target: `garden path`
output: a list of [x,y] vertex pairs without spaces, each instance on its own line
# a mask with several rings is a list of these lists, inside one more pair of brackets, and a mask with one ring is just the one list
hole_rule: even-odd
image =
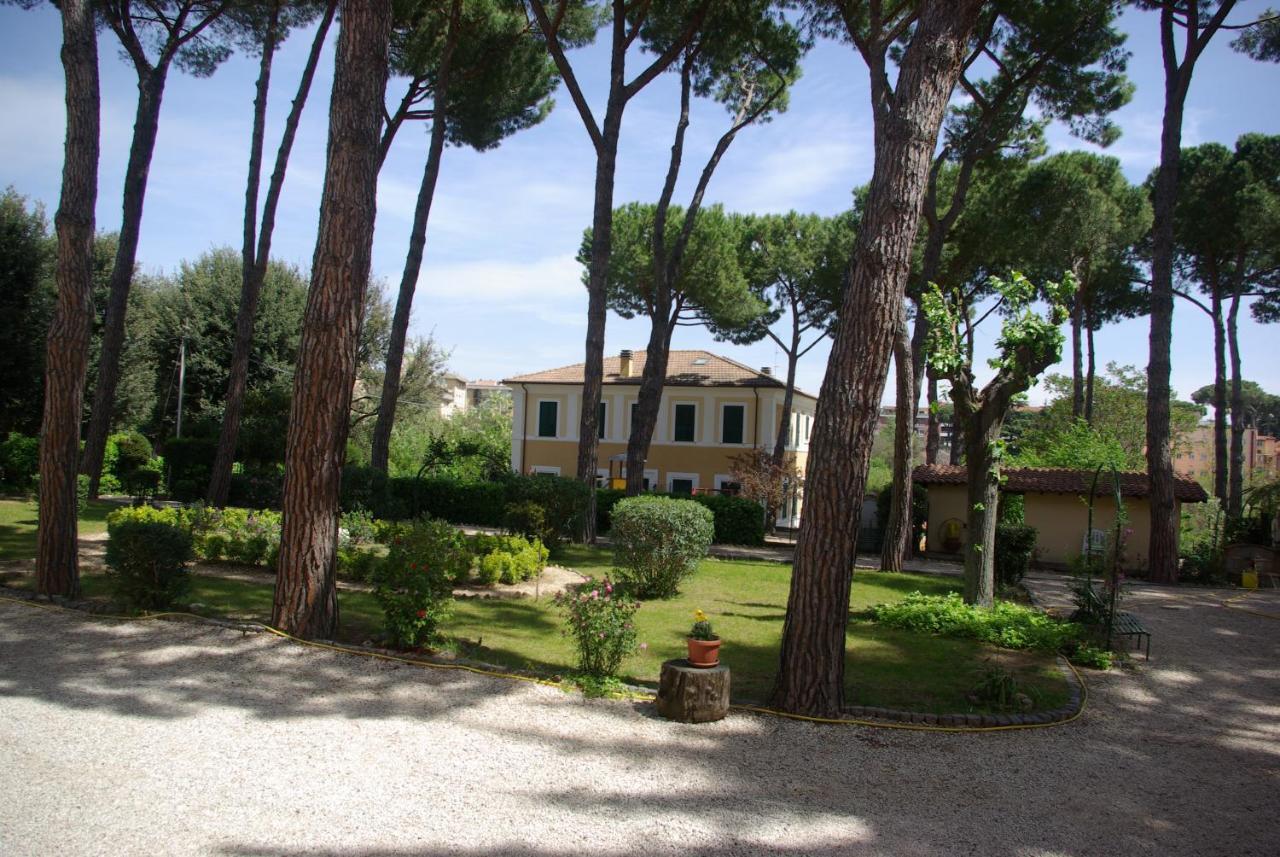
[[[715,725],[685,726],[658,720],[649,704],[586,700],[551,688],[451,671],[429,671],[298,646],[272,637],[186,623],[105,621],[0,601],[0,848],[5,855],[127,853],[383,857],[623,855],[944,855],[1272,855],[1280,852],[1274,796],[1280,769],[1280,621],[1221,607],[1221,591],[1135,589],[1127,605],[1157,634],[1151,663],[1088,678],[1092,696],[1083,717],[1066,726],[1032,731],[958,735],[816,725],[737,713]],[[1280,594],[1260,594],[1240,603],[1280,617]]]

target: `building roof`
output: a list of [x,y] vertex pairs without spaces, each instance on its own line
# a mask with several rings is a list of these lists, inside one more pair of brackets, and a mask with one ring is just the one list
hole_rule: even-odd
[[[670,352],[665,386],[764,388],[784,389],[784,382],[771,374],[756,370],[734,360],[702,350],[674,350]],[[504,380],[503,384],[582,384],[584,380],[584,363],[512,377]],[[607,385],[640,385],[647,356],[645,349],[633,351],[631,375],[626,377],[621,376],[621,355],[605,356],[603,383]],[[817,398],[797,389],[796,394]]]
[[[1005,481],[1004,490],[1014,493],[1089,494],[1094,476],[1094,470],[1062,468],[1001,468],[1001,475]],[[913,472],[913,480],[920,484],[964,485],[967,480],[967,468],[963,466],[934,464],[919,466]],[[1122,497],[1147,497],[1150,493],[1150,483],[1146,472],[1122,471],[1118,473]],[[1209,498],[1201,484],[1191,479],[1174,476],[1174,493],[1177,500],[1184,502],[1203,502]],[[1110,472],[1104,470],[1098,480],[1098,495],[1102,496],[1113,492]]]

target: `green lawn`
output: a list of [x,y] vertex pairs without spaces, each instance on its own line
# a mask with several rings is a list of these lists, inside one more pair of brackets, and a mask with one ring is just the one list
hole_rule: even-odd
[[[853,581],[846,676],[848,703],[943,713],[971,710],[965,696],[977,685],[987,661],[995,661],[1017,675],[1021,687],[1043,708],[1056,707],[1066,702],[1066,687],[1049,656],[999,650],[974,641],[944,638],[885,628],[866,619],[865,610],[873,604],[896,600],[914,591],[940,595],[959,588],[959,580],[927,575],[858,572]],[[707,611],[723,641],[722,660],[733,669],[733,699],[739,702],[763,701],[768,695],[776,667],[791,567],[777,563],[706,560],[674,600],[645,602],[637,614],[639,638],[648,648],[624,662],[623,677],[638,684],[655,687],[662,661],[685,655],[685,637],[695,609]],[[574,671],[572,642],[562,634],[563,617],[549,598],[536,599],[460,599],[444,631],[460,654],[477,660],[559,676]],[[194,578],[191,599],[219,615],[266,621],[272,609],[271,583],[242,582],[200,573]],[[372,595],[362,592],[339,592],[341,638],[355,643],[379,638],[382,615]],[[609,552],[573,546],[559,553],[554,561],[599,576],[610,569]],[[105,579],[91,575],[82,579],[86,597],[106,596]]]
[[[36,544],[37,508],[33,501],[0,500],[0,560],[34,559],[37,549]],[[106,516],[111,510],[118,508],[119,504],[106,501],[91,501],[80,519],[79,528],[81,534],[103,533],[106,529]]]

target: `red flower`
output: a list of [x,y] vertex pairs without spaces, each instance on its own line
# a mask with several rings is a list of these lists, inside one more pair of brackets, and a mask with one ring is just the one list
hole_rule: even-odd
[[418,619],[424,619],[427,614],[427,610],[419,610],[416,615]]

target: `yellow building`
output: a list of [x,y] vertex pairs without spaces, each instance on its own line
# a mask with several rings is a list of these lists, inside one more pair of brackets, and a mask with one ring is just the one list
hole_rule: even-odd
[[[672,351],[658,417],[645,468],[645,483],[651,489],[676,493],[735,492],[732,458],[756,446],[772,451],[780,422],[785,385],[767,369],[759,371],[708,351]],[[582,363],[505,379],[513,400],[512,470],[521,473],[542,473],[569,476],[575,475],[584,371]],[[632,412],[636,405],[646,352],[623,351],[618,356],[606,358],[599,417],[600,435],[597,475],[602,485],[610,477],[611,459],[615,477],[624,462]],[[797,389],[785,446],[803,474],[817,402],[816,398]],[[799,498],[780,513],[779,523],[785,527],[799,521]]]
[[[1024,496],[1025,523],[1037,529],[1036,564],[1051,567],[1065,567],[1087,550],[1102,551],[1114,534],[1116,510],[1110,474],[1104,472],[1099,481],[1090,531],[1087,498],[1092,485],[1093,471],[1058,468],[1003,468],[1004,493]],[[964,466],[928,465],[915,468],[913,479],[927,488],[928,498],[927,553],[937,556],[959,556],[967,542],[967,470]],[[1131,570],[1146,570],[1150,530],[1149,481],[1145,472],[1120,472],[1119,483],[1126,514],[1122,567]],[[1175,521],[1184,502],[1202,502],[1208,499],[1206,492],[1194,479],[1175,476]]]

